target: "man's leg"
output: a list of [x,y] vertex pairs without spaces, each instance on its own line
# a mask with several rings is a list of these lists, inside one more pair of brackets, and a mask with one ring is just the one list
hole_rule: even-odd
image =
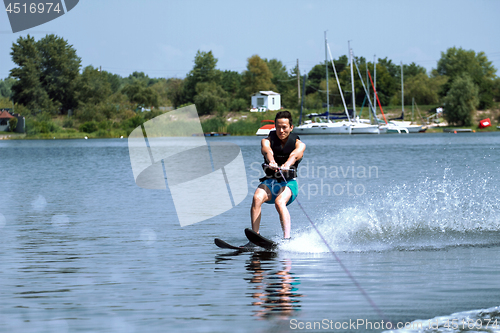
[[275,201],[275,206],[279,214],[281,224],[284,234],[284,239],[290,238],[291,224],[291,220],[289,212],[287,208],[287,204],[290,199],[292,195],[291,189],[288,187],[283,187],[281,193],[277,197]]
[[251,209],[251,218],[252,230],[259,233],[259,230],[261,218],[261,207],[264,202],[271,200],[272,197],[270,189],[265,185],[261,184],[256,190],[254,194]]

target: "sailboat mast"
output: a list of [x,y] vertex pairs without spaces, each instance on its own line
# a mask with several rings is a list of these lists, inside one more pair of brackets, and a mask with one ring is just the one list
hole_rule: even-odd
[[349,121],[350,123],[351,121],[351,119],[349,115],[345,99],[344,98],[342,90],[336,69],[330,49],[327,43],[328,52],[330,56],[330,60],[332,64],[332,66],[337,83],[337,84],[339,91],[346,115]]
[[375,114],[377,109],[376,92],[375,94],[376,88],[376,64],[377,66],[376,59],[376,55],[374,55],[374,84],[373,82],[374,90],[374,99],[373,103],[375,106]]
[[[368,76],[368,63],[366,63],[366,77],[368,88],[367,87],[368,91],[368,96],[367,96],[369,101],[371,101],[370,94],[370,84]],[[369,112],[369,118],[371,124],[372,122],[372,114],[373,113]]]
[[[302,123],[303,107],[304,103],[305,91],[305,86],[307,75],[308,74],[304,74],[303,82],[302,97],[300,103],[300,108],[299,125],[303,124]],[[298,76],[300,73],[301,72],[298,72]]]
[[329,121],[329,91],[328,72],[328,65],[327,46],[327,38],[326,33],[327,31],[324,32],[325,36],[325,58],[326,76],[326,87],[327,105],[327,121]]
[[[357,72],[361,82],[363,88],[366,95],[369,96],[369,92],[366,88],[364,81],[363,81],[361,73],[358,66],[357,61],[354,61],[354,64],[356,67]],[[371,109],[374,113],[374,109],[370,98],[368,98],[369,107],[370,111]],[[378,124],[378,120],[375,113],[374,114],[374,116],[377,121],[377,125]],[[354,58],[354,54],[351,48],[351,53],[353,58]]]
[[404,89],[403,72],[403,65],[401,60],[401,85],[402,101],[402,110],[403,122],[404,120]]
[[352,92],[352,96],[353,110],[354,117],[356,117],[355,98],[354,78],[353,66],[352,51],[350,47],[350,41],[348,41],[349,54],[350,58],[351,79]]
[[412,115],[411,120],[413,123],[414,115],[414,97],[412,97]]
[[299,59],[297,59],[297,80],[298,96],[298,102],[300,103],[301,96],[300,89],[300,74],[299,63]]

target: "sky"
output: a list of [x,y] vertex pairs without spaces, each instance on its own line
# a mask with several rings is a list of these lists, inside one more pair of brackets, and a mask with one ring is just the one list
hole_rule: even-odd
[[372,62],[375,57],[391,59],[395,64],[415,62],[429,70],[436,67],[442,52],[453,46],[485,53],[496,69],[500,69],[500,0],[420,0],[416,1],[398,0],[364,0],[334,1],[316,0],[256,1],[186,0],[182,1],[162,0],[80,0],[76,7],[62,16],[44,24],[18,33],[13,33],[6,12],[0,13],[0,79],[6,78],[15,65],[11,60],[11,47],[20,36],[25,37],[29,34],[37,40],[51,33],[63,38],[74,47],[84,67],[90,65],[125,77],[136,71],[143,72],[151,77],[182,78],[193,68],[196,51],[211,51],[218,60],[217,69],[242,72],[246,69],[247,59],[256,53],[263,58],[280,60],[288,69],[292,69],[299,59],[300,73],[305,73],[325,59],[324,31],[327,31],[328,42],[334,58],[347,54],[349,40],[356,56],[362,56]]

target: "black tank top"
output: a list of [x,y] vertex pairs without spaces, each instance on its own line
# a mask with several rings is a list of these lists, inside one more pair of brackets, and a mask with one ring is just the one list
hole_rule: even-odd
[[[295,149],[296,141],[300,139],[298,135],[292,132],[289,136],[287,142],[283,146],[281,141],[278,137],[275,131],[271,131],[268,137],[272,151],[273,151],[275,162],[280,166],[284,164],[288,159],[291,153]],[[268,178],[273,178],[279,181],[283,181],[283,179],[280,172],[271,169],[265,164],[269,163],[264,158],[264,163],[262,166],[266,174],[267,175],[259,180],[262,181]],[[291,179],[296,178],[297,174],[297,170],[300,160],[298,160],[291,166],[289,171],[282,171],[284,176],[287,181]]]

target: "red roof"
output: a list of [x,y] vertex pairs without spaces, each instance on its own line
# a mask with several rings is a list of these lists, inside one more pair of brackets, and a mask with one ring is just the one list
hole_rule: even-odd
[[6,111],[0,111],[0,119],[6,119],[15,118]]

